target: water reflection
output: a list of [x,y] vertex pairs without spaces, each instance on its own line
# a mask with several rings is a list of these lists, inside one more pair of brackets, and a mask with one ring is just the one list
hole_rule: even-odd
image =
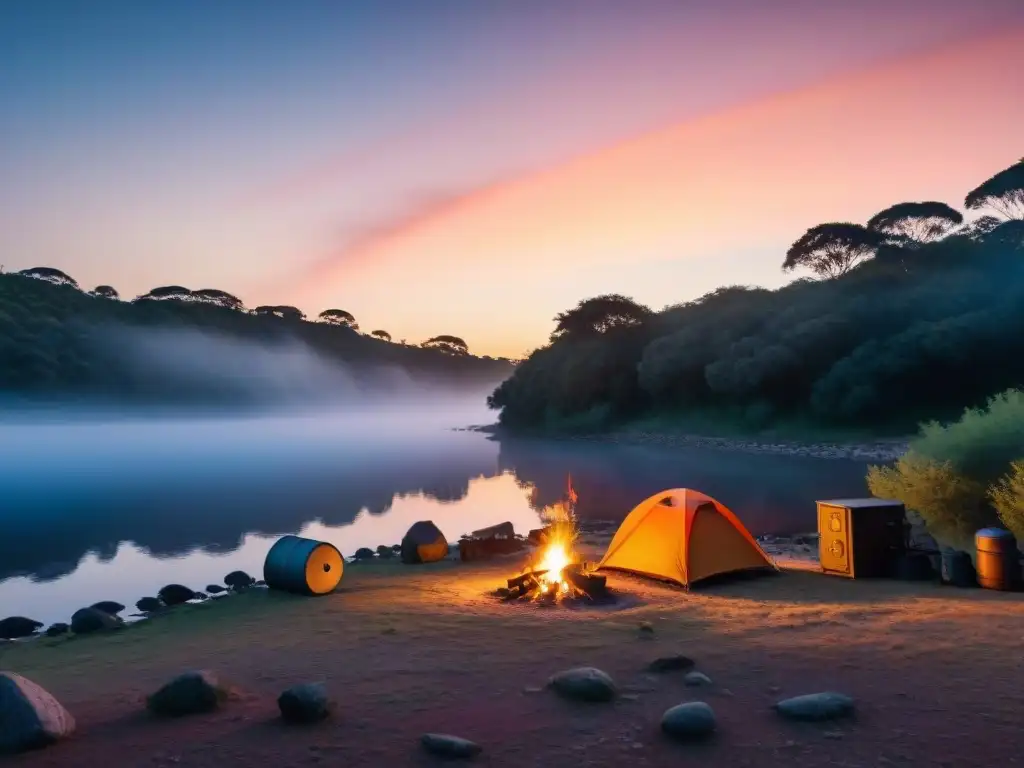
[[238,567],[260,575],[264,556],[276,537],[290,532],[328,540],[349,556],[359,547],[397,543],[413,521],[432,518],[451,541],[470,530],[508,520],[522,533],[538,524],[538,510],[563,496],[567,474],[572,473],[582,517],[619,520],[641,499],[667,487],[686,486],[706,491],[731,507],[755,534],[812,528],[815,498],[864,494],[863,463],[704,451],[522,441],[493,441],[478,433],[454,432],[433,422],[410,429],[408,419],[389,427],[380,419],[302,419],[34,426],[5,431],[0,453],[0,614],[22,613],[44,621],[64,620],[77,608],[103,598],[128,604],[172,581],[201,589]]
[[573,484],[580,496],[577,508],[580,518],[618,520],[641,500],[659,491],[676,487],[688,487],[707,493],[732,509],[753,533],[792,533],[816,529],[816,499],[861,496],[867,493],[864,462],[734,452],[693,448],[669,449],[646,446],[608,445],[580,442],[515,441],[502,441],[498,461],[501,470],[513,472],[530,494],[530,505],[537,510],[565,495],[567,474],[571,473]]

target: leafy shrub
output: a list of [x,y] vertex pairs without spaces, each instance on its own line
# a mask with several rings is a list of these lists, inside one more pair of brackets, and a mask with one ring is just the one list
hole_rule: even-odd
[[1000,520],[1024,542],[1024,462],[1019,459],[1024,456],[1024,391],[1010,390],[990,399],[985,408],[966,410],[958,421],[945,425],[934,422],[924,425],[908,451],[893,467],[870,467],[868,474],[868,485],[873,495],[902,501],[908,509],[919,514],[937,540],[961,549],[972,550],[973,534],[980,528],[995,524]]
[[1012,463],[1010,472],[999,481],[990,491],[990,498],[1003,523],[1015,536],[1018,542],[1024,543],[1024,460],[1017,460]]

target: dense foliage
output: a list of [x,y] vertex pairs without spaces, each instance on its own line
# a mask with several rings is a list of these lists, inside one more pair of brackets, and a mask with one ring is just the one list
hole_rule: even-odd
[[941,541],[971,551],[971,540],[976,529],[1001,522],[1024,543],[1024,391],[1010,390],[991,399],[984,408],[966,410],[958,421],[945,425],[934,422],[924,425],[908,451],[893,467],[871,467],[867,483],[874,496],[902,500],[907,508],[921,515],[931,532]]
[[615,294],[587,300],[557,317],[550,343],[532,353],[488,399],[506,428],[524,430],[603,428],[634,417],[713,417],[750,429],[795,422],[827,428],[912,429],[922,420],[947,419],[1024,380],[1024,221],[1005,217],[1024,212],[1024,161],[990,179],[968,195],[967,208],[989,208],[996,213],[965,224],[957,211],[937,202],[897,204],[874,216],[870,226],[843,223],[814,226],[791,247],[782,268],[811,270],[819,279],[803,278],[775,291],[739,285],[724,287],[692,301],[656,312]]
[[262,345],[297,342],[327,360],[344,361],[351,368],[401,367],[416,379],[471,384],[498,380],[510,370],[510,361],[464,355],[454,356],[439,350],[391,343],[388,334],[360,335],[349,313],[332,309],[323,322],[307,322],[300,311],[292,307],[259,307],[249,312],[236,296],[214,289],[192,291],[181,286],[162,286],[130,302],[117,300],[117,291],[106,285],[86,293],[80,290],[74,280],[56,269],[38,268],[18,274],[0,274],[0,394],[34,397],[85,397],[153,399],[205,397],[205,392],[160,391],[159,382],[138,369],[138,363],[121,354],[111,337],[126,329],[138,333],[181,330],[200,331],[220,338]]

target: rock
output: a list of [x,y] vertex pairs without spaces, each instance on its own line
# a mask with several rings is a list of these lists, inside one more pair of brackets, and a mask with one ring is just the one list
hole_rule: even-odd
[[391,546],[392,551],[396,553],[400,553],[401,551],[401,544],[396,544]]
[[282,693],[278,699],[278,705],[282,716],[285,721],[293,723],[310,723],[319,721],[327,717],[330,711],[330,704],[325,685],[321,683],[307,683],[290,688]]
[[13,616],[0,620],[0,638],[9,639],[26,637],[30,636],[43,626],[42,623],[28,618],[17,616]]
[[695,666],[695,662],[690,658],[684,655],[675,655],[671,656],[657,658],[648,665],[648,670],[657,673],[673,671],[679,671],[690,670]]
[[123,626],[123,620],[116,616],[95,608],[89,607],[77,610],[71,617],[70,628],[73,633],[82,635],[107,630],[117,629]]
[[357,549],[353,557],[358,560],[372,559],[375,555],[374,551],[365,547]]
[[698,671],[689,671],[684,677],[684,683],[688,686],[697,687],[710,686],[712,683],[711,679],[706,675]]
[[853,699],[845,694],[833,692],[822,692],[803,695],[781,700],[774,705],[777,712],[787,719],[805,721],[822,721],[836,719],[852,715],[855,707]]
[[255,583],[255,579],[245,572],[240,570],[236,570],[228,574],[224,578],[224,583],[230,588],[237,590],[241,590],[253,585]]
[[199,591],[195,591],[193,598],[194,600],[203,601],[207,600],[210,597],[206,593]]
[[254,582],[254,586],[259,587],[265,587],[267,583],[263,580],[258,580]]
[[389,547],[385,545],[379,545],[376,550],[378,557],[383,558],[392,558],[395,554],[393,550]]
[[471,741],[456,736],[445,734],[428,733],[421,736],[421,743],[425,750],[431,754],[440,757],[454,759],[468,759],[477,755],[482,751],[482,747]]
[[596,702],[602,702],[611,701],[616,696],[617,690],[612,678],[604,672],[596,668],[588,667],[579,667],[560,672],[549,679],[548,686],[565,698],[583,701]]
[[206,586],[206,592],[211,595],[216,594],[224,593],[227,589],[223,586],[215,584],[211,584]]
[[0,753],[16,753],[44,747],[70,735],[75,729],[75,719],[53,696],[40,686],[21,676],[11,672],[0,672]]
[[641,635],[650,635],[654,633],[654,627],[650,622],[646,621],[641,621],[638,626],[638,629]]
[[136,602],[136,609],[143,613],[151,613],[159,610],[165,607],[163,601],[155,597],[144,597]]
[[194,598],[194,591],[180,584],[171,584],[165,586],[159,590],[158,595],[161,600],[168,606],[172,606],[184,603]]
[[662,715],[661,726],[662,731],[674,739],[682,741],[692,741],[707,738],[714,732],[716,725],[715,715],[710,706],[703,702],[687,702],[670,708]]
[[191,671],[178,676],[147,698],[147,709],[155,715],[174,717],[211,711],[217,708],[227,698],[227,691],[214,674],[208,671]]
[[116,616],[125,610],[126,606],[114,601],[102,601],[95,603],[90,607],[104,612],[108,614]]
[[49,637],[56,637],[65,634],[70,631],[70,626],[65,623],[54,623],[46,629],[45,634]]

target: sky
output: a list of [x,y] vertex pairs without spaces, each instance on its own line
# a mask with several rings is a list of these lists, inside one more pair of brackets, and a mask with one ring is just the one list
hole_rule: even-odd
[[517,357],[546,342],[555,314],[592,295],[619,292],[657,309],[732,283],[777,287],[794,278],[780,271],[786,248],[809,227],[825,221],[860,221],[896,201],[938,199],[960,207],[968,190],[1024,154],[1024,4],[1018,0],[774,0],[347,0],[271,1],[4,0],[0,5],[0,262],[7,271],[42,265],[62,268],[86,287],[111,283],[128,299],[165,284],[229,290],[249,304],[291,304],[313,316],[326,307],[351,311],[365,331],[381,329],[414,343],[439,334],[461,335],[475,353]]

